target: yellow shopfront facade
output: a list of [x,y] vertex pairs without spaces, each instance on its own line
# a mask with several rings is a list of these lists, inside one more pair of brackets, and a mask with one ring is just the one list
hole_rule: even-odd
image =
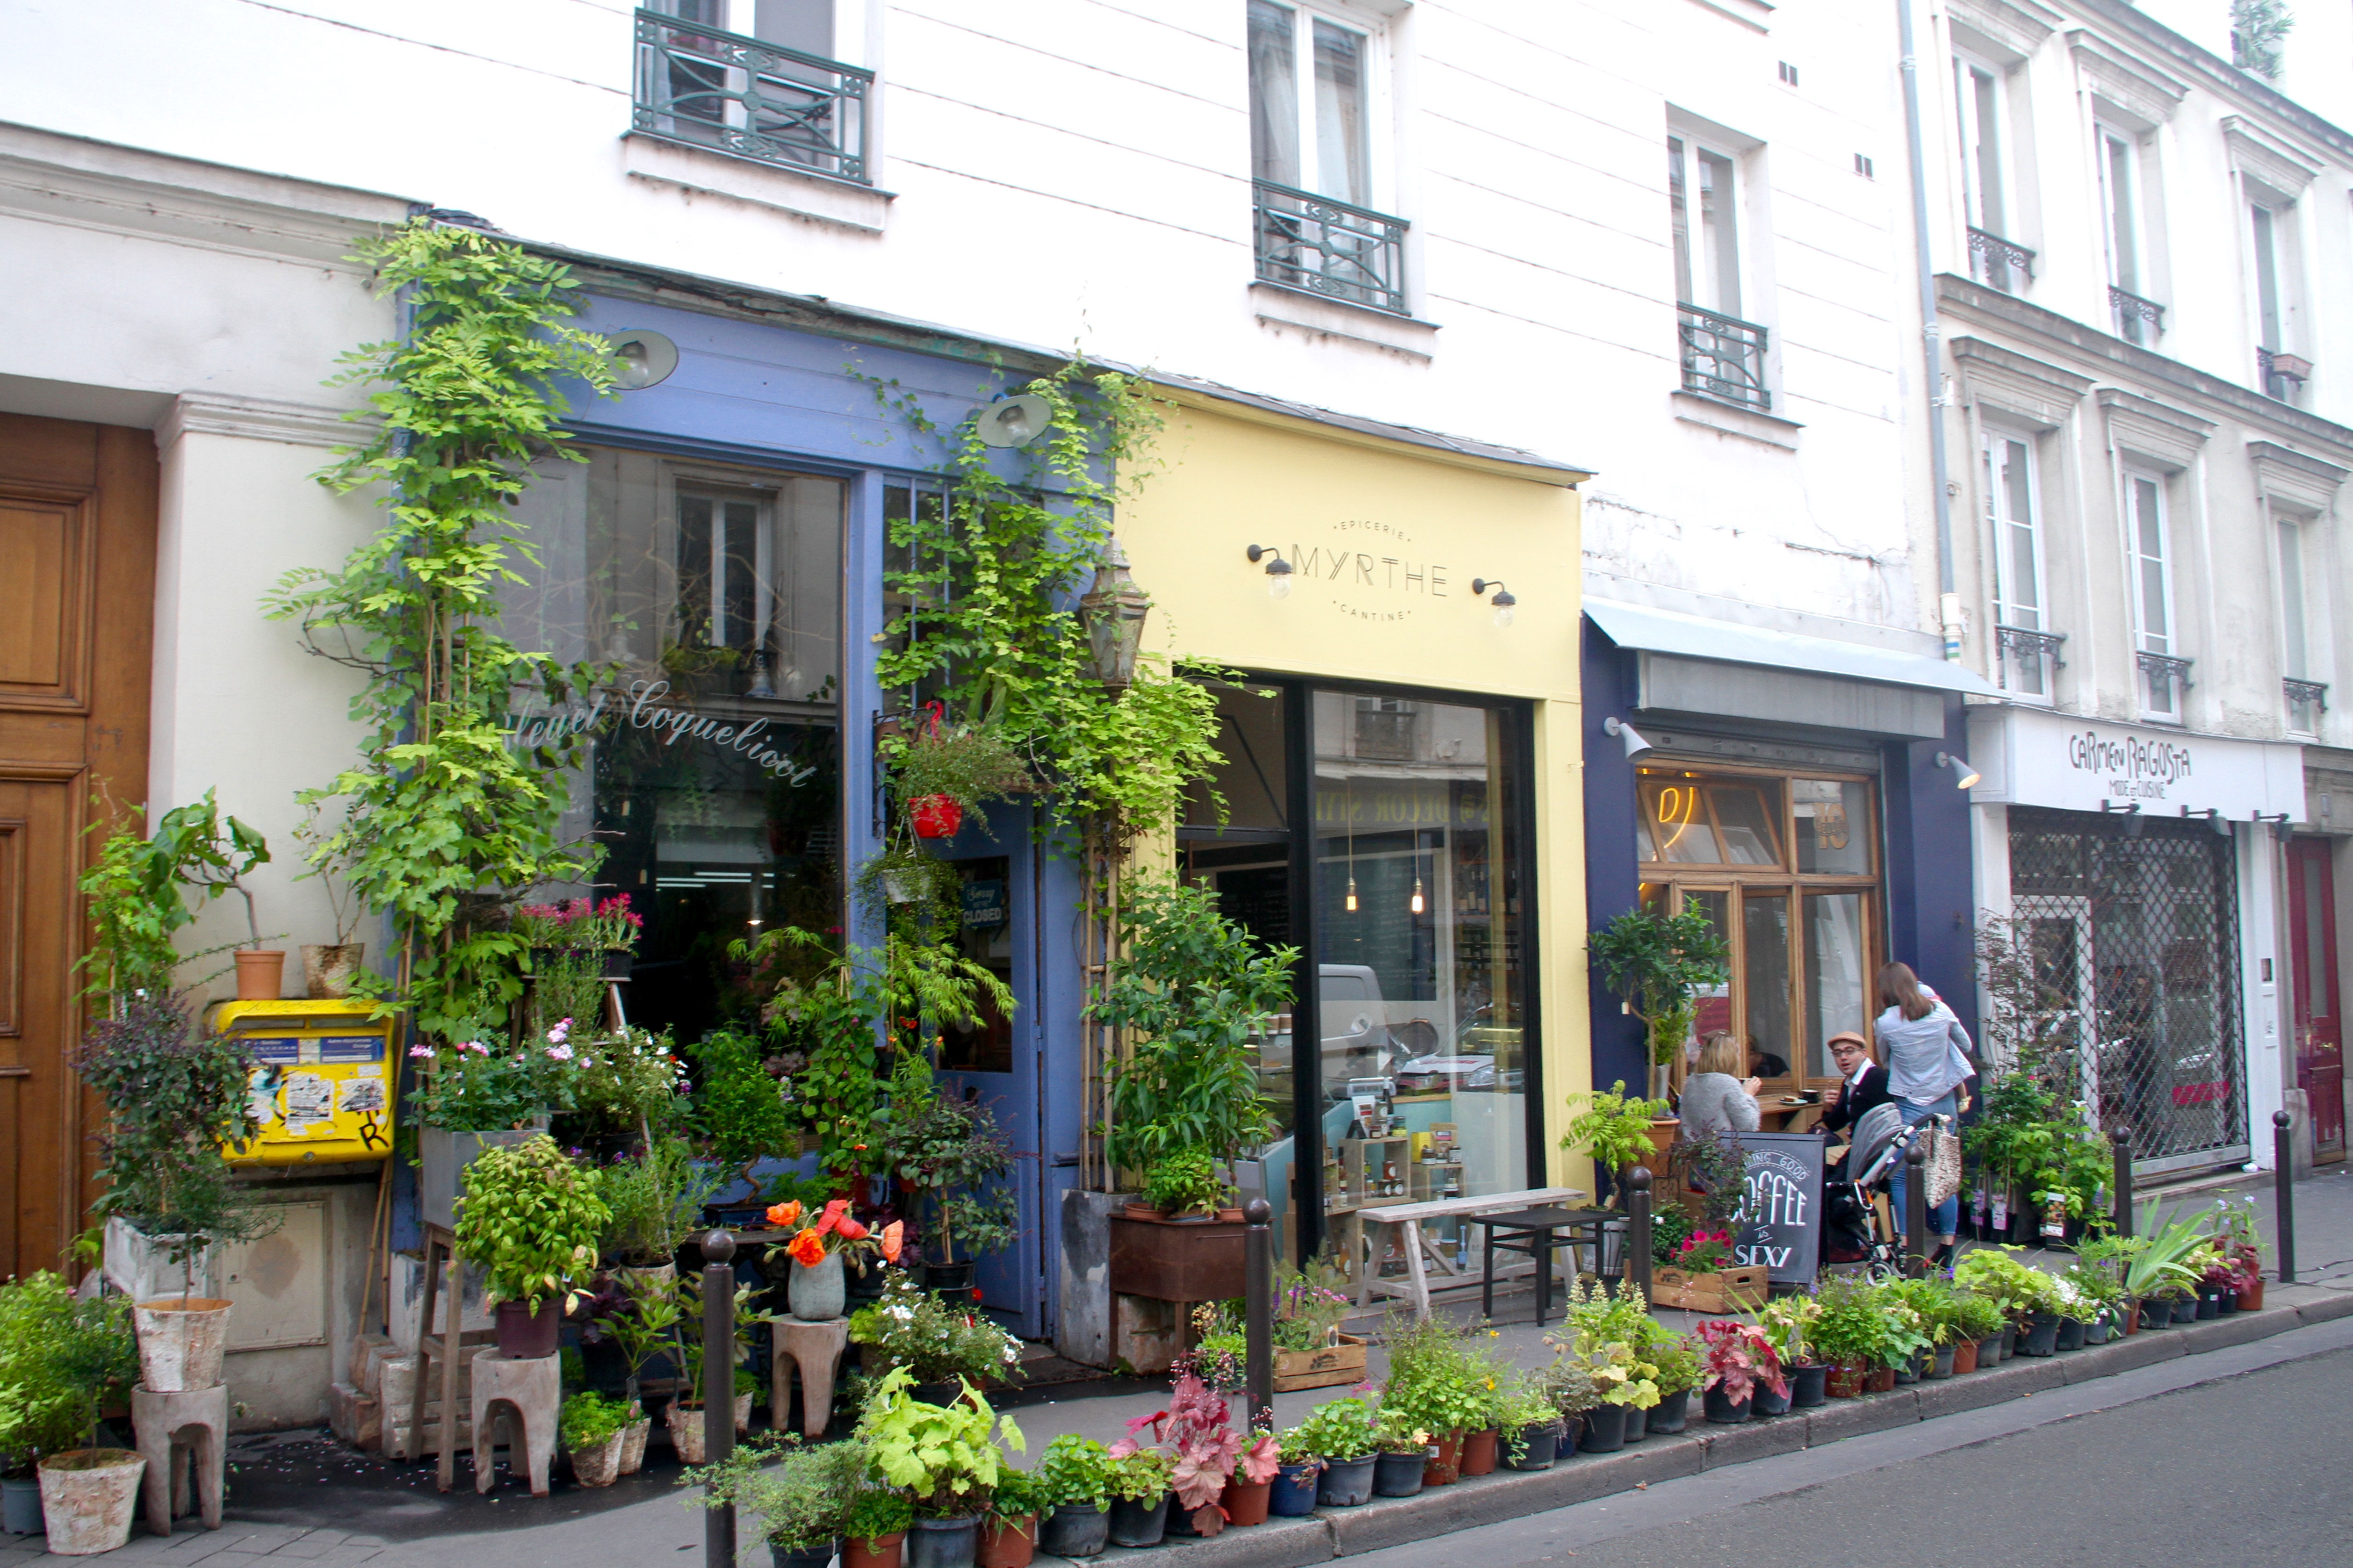
[[1356,1210],[1372,1204],[1514,1190],[1562,1181],[1557,1108],[1589,1081],[1585,974],[1578,678],[1580,470],[1521,453],[1337,424],[1185,389],[1160,389],[1175,402],[1158,447],[1166,465],[1121,511],[1117,529],[1137,582],[1155,600],[1148,645],[1238,673],[1220,691],[1222,769],[1184,811],[1173,849],[1178,874],[1215,889],[1223,910],[1265,941],[1300,947],[1297,1004],[1260,1045],[1260,1078],[1282,1135],[1240,1174],[1274,1202],[1285,1251],[1296,1257],[1331,1239],[1345,1257],[1358,1257]]

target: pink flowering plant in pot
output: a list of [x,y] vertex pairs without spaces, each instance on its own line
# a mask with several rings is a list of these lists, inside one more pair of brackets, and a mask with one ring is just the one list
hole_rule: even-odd
[[1197,1533],[1214,1534],[1222,1529],[1229,1517],[1219,1500],[1229,1479],[1238,1476],[1247,1485],[1270,1482],[1277,1473],[1279,1443],[1271,1432],[1258,1431],[1247,1436],[1232,1426],[1228,1397],[1213,1391],[1187,1363],[1180,1363],[1168,1408],[1127,1422],[1128,1436],[1113,1445],[1108,1456],[1115,1460],[1144,1450],[1141,1434],[1149,1427],[1156,1444],[1174,1458],[1169,1484],[1177,1506],[1190,1516]]
[[1790,1390],[1773,1343],[1763,1330],[1750,1323],[1719,1320],[1701,1323],[1696,1331],[1702,1344],[1703,1390],[1721,1391],[1723,1397],[1736,1406],[1747,1404],[1759,1385],[1771,1389],[1778,1397],[1787,1398]]
[[579,1078],[579,1051],[572,1040],[573,1019],[565,1016],[536,1037],[511,1047],[499,1031],[485,1027],[466,1031],[459,1043],[439,1047],[421,1043],[411,1047],[409,1055],[419,1061],[418,1087],[414,1099],[423,1124],[456,1131],[496,1131],[532,1125],[549,1113],[574,1109]]

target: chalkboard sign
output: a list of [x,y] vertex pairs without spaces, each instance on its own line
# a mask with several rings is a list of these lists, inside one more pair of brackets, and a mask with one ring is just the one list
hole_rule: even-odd
[[1772,1283],[1810,1284],[1816,1275],[1820,1246],[1824,1144],[1815,1133],[1742,1133],[1739,1140],[1746,1158],[1746,1199],[1736,1219],[1735,1261],[1740,1265],[1766,1265]]

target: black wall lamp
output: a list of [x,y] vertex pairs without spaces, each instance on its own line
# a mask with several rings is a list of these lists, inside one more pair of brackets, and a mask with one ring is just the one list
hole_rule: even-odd
[[2179,809],[2182,818],[2205,817],[2218,836],[2228,837],[2232,835],[2233,826],[2217,808],[2193,809],[2183,804]]
[[2140,815],[2142,808],[2141,802],[2116,803],[2103,799],[2101,809],[2104,815],[2123,815],[2126,819],[2124,826],[2125,837],[2133,838],[2141,837],[2146,821]]
[[1509,626],[1514,620],[1516,599],[1504,585],[1502,580],[1474,578],[1472,585],[1473,595],[1484,596],[1490,589],[1495,590],[1493,596],[1489,602],[1493,606],[1494,623],[1499,626]]
[[2259,811],[2254,814],[2254,821],[2259,823],[2271,822],[2275,840],[2284,846],[2293,840],[2295,830],[2290,821],[2290,814],[2284,811],[2274,814],[2265,814]]
[[1272,598],[1281,599],[1287,597],[1291,591],[1294,567],[1273,548],[1254,543],[1247,547],[1247,559],[1254,564],[1264,559],[1266,563],[1263,569],[1269,578],[1268,592]]

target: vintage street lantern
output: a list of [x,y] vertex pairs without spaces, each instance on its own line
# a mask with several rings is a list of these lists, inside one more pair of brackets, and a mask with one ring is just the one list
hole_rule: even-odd
[[1109,689],[1121,692],[1133,683],[1145,621],[1151,604],[1149,596],[1133,581],[1124,552],[1114,536],[1107,539],[1092,585],[1081,601],[1081,611],[1092,647],[1092,660],[1095,677]]

